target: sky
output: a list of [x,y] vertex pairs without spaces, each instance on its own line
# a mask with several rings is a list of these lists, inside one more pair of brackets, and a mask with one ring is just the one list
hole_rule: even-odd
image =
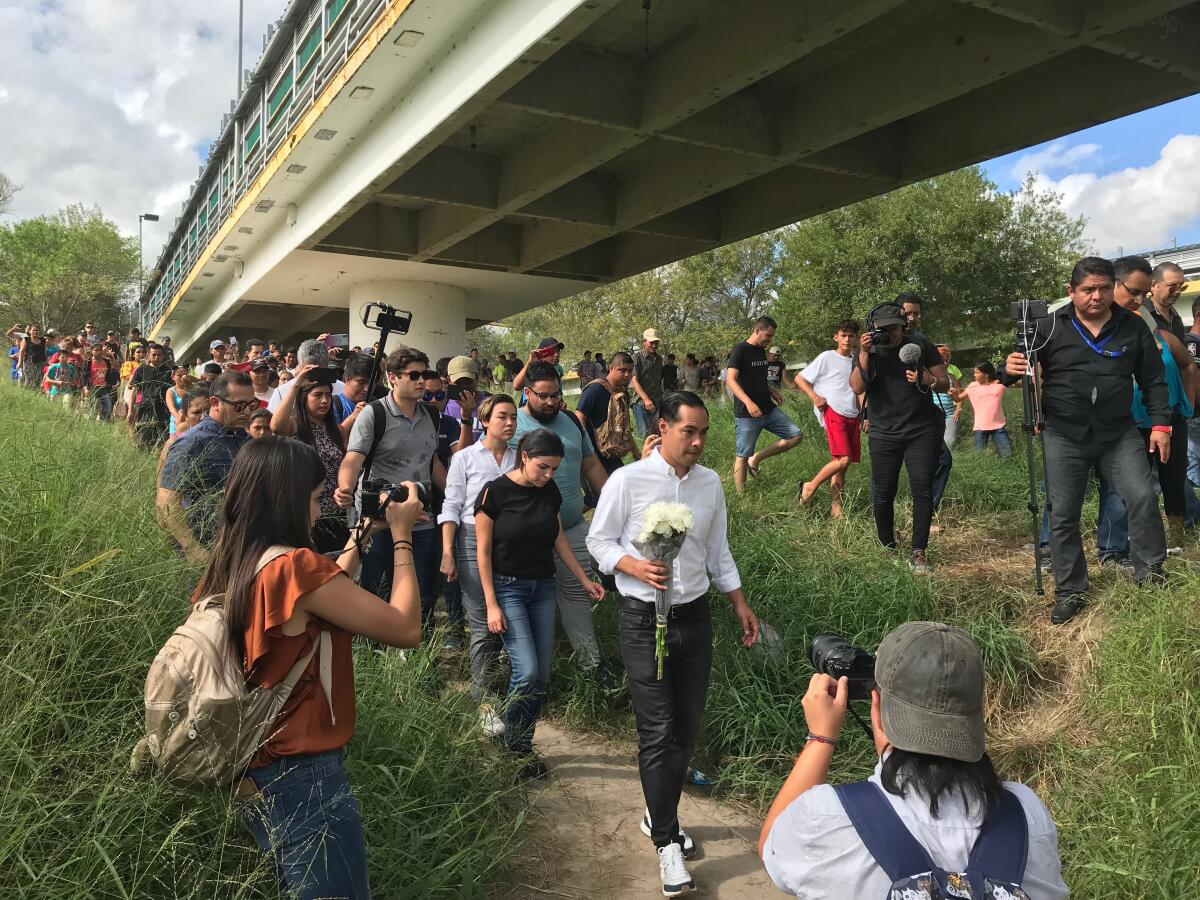
[[[237,0],[6,0],[0,6],[0,58],[6,60],[0,86],[0,171],[23,187],[4,221],[52,213],[73,202],[97,206],[127,234],[136,234],[139,213],[158,213],[163,221],[145,224],[145,259],[154,262],[236,90]],[[1029,171],[1036,174],[1038,186],[1059,192],[1069,213],[1087,216],[1086,236],[1097,253],[1109,255],[1200,241],[1200,97],[1192,97],[985,163],[988,175],[1004,189],[1015,189]],[[261,52],[267,23],[282,13],[287,0],[245,0],[244,66],[251,69]]]

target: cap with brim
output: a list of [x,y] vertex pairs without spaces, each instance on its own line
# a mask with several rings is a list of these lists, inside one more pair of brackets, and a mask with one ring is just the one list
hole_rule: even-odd
[[769,349],[769,354],[773,354],[777,355],[781,353],[779,346],[774,346]]
[[270,369],[270,363],[265,359],[260,358],[253,361],[250,366],[250,370],[255,370]]
[[210,349],[222,349],[226,346],[224,342],[220,340],[215,340],[210,343]]
[[905,326],[907,322],[902,310],[899,306],[884,306],[876,311],[871,317],[870,325],[876,328],[883,328],[896,325]]
[[58,330],[51,328],[46,330],[45,334],[48,336],[58,336]]
[[945,624],[929,622],[913,622],[902,625],[885,637],[877,652],[875,676],[881,696],[882,727],[891,745],[900,750],[949,758],[967,762],[977,762],[984,754],[983,689],[983,665],[978,647],[966,632]]
[[644,341],[653,342],[660,342],[660,338],[654,328],[648,328],[643,332],[642,337]]
[[459,379],[466,378],[474,379],[477,375],[474,360],[468,356],[455,356],[448,361],[447,366],[447,374],[448,380],[452,383],[457,382]]
[[548,337],[542,339],[539,343],[538,349],[545,349],[550,347],[554,347],[559,350],[565,349],[565,345],[553,337]]

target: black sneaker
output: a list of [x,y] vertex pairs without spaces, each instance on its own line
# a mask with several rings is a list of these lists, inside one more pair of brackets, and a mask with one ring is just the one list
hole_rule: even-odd
[[517,776],[517,780],[522,782],[542,779],[548,777],[548,771],[545,765],[541,759],[535,755],[531,755],[518,771]]
[[1160,563],[1151,567],[1147,574],[1136,581],[1137,587],[1168,587],[1171,583],[1171,576],[1164,570],[1163,565]]
[[1123,575],[1133,576],[1135,570],[1133,565],[1127,556],[1106,556],[1100,558],[1100,565],[1101,569],[1115,571]]
[[1074,594],[1058,600],[1051,613],[1051,623],[1057,625],[1064,624],[1069,621],[1082,611],[1086,605],[1087,601],[1085,596],[1081,594]]

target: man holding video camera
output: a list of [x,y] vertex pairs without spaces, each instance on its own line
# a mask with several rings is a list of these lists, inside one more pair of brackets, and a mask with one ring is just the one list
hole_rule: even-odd
[[[339,472],[335,500],[344,509],[362,510],[359,486],[372,479],[395,485],[405,481],[428,484],[432,475],[432,485],[444,491],[446,469],[436,457],[440,414],[421,402],[425,392],[425,376],[431,369],[427,355],[417,349],[403,347],[388,355],[383,368],[391,393],[368,404],[357,416]],[[430,625],[434,606],[440,553],[435,521],[414,524],[412,539],[414,564],[422,601],[423,624]],[[393,559],[393,551],[386,541],[376,540],[363,558],[360,584],[385,599],[390,595]]]
[[[759,854],[773,883],[788,894],[825,900],[868,900],[897,896],[929,896],[933,867],[952,885],[962,876],[987,875],[992,891],[971,894],[980,898],[1025,896],[1032,900],[1060,900],[1070,894],[1061,874],[1056,828],[1045,805],[1028,786],[1001,780],[985,750],[983,713],[984,667],[978,647],[965,631],[936,622],[910,622],[897,627],[880,642],[871,678],[831,677],[819,660],[802,703],[808,734],[794,768],[770,807],[759,836]],[[826,783],[851,696],[870,700],[873,740],[879,760],[869,781],[833,787]],[[847,648],[870,662],[869,653]]]
[[[1149,450],[1164,462],[1169,458],[1172,427],[1163,363],[1152,334],[1138,316],[1114,304],[1115,270],[1110,260],[1087,256],[1075,265],[1068,288],[1069,302],[1053,313],[1044,327],[1039,325],[1034,349],[1041,372],[1043,435],[1050,550],[1056,584],[1056,602],[1051,615],[1052,624],[1064,624],[1084,609],[1089,583],[1080,530],[1080,513],[1093,467],[1124,501],[1130,527],[1130,553],[1138,585],[1164,582],[1163,562],[1166,556],[1165,534],[1147,456],[1147,446],[1131,415],[1135,378],[1151,421]],[[1008,355],[1000,381],[1009,385],[1027,374],[1030,365],[1023,351]]]

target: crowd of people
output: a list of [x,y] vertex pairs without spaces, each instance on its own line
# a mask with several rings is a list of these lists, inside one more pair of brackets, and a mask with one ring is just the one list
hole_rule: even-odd
[[[1188,430],[1196,399],[1198,326],[1187,333],[1171,307],[1183,273],[1136,258],[1086,258],[1074,267],[1065,304],[1053,311],[1038,339],[1036,373],[1023,352],[976,364],[969,379],[921,328],[922,298],[908,292],[834,328],[829,349],[789,378],[770,317],[760,316],[718,369],[714,357],[664,355],[659,332],[647,327],[637,348],[581,355],[575,409],[564,398],[563,342],[548,336],[522,360],[511,351],[493,367],[475,351],[433,363],[420,349],[348,348],[323,336],[289,350],[270,342],[211,342],[210,361],[178,367],[168,342],[98,335],[91,324],[67,339],[33,325],[10,329],[16,378],[99,419],[123,416],[140,446],[161,447],[156,506],[180,553],[206,567],[194,600],[219,592],[230,598],[229,636],[251,681],[268,687],[312,652],[322,631],[332,634],[332,688],[314,660],[240,782],[250,830],[276,860],[283,885],[301,896],[368,896],[364,836],[340,757],[355,722],[350,637],[407,648],[432,638],[436,601],[444,599],[450,646],[466,645],[481,732],[498,739],[526,780],[547,775],[532,741],[549,686],[556,625],[561,622],[578,669],[606,691],[628,690],[636,721],[645,809],[640,827],[656,847],[664,896],[695,889],[686,862],[698,848],[678,820],[678,802],[704,712],[712,660],[711,588],[725,595],[747,648],[760,630],[728,543],[726,498],[720,476],[701,463],[711,422],[706,398],[728,397],[735,424],[734,488],[765,476],[764,463],[801,442],[801,429],[785,410],[784,391],[808,398],[829,448],[830,461],[797,486],[797,504],[808,505],[828,481],[832,516],[843,516],[845,476],[868,442],[873,516],[880,544],[898,549],[894,510],[901,467],[907,470],[913,506],[908,566],[925,576],[933,518],[945,491],[963,404],[973,407],[974,447],[1012,454],[1002,403],[1006,389],[1036,375],[1043,411],[1047,547],[1058,587],[1051,621],[1064,624],[1084,607],[1088,582],[1078,521],[1089,478],[1099,473],[1102,555],[1129,563],[1138,585],[1165,585],[1168,549],[1158,495],[1173,533],[1196,520],[1187,468]],[[1021,867],[990,872],[997,890],[1021,887],[1029,898],[1065,898],[1053,821],[1032,790],[1001,781],[984,750],[980,651],[964,632],[936,623],[907,623],[888,636],[879,650],[870,700],[879,766],[864,790],[836,791],[824,784],[848,704],[848,682],[817,673],[803,702],[810,734],[762,829],[760,855],[776,885],[800,896],[861,897],[917,887],[930,871],[978,876],[976,854],[1021,838],[1029,850]],[[651,505],[684,504],[693,520],[673,561],[646,557],[642,528]],[[604,658],[592,619],[597,603],[616,596],[620,660]],[[304,823],[286,815],[304,795],[331,798],[309,806]],[[926,854],[918,860],[895,858],[914,843]]]

